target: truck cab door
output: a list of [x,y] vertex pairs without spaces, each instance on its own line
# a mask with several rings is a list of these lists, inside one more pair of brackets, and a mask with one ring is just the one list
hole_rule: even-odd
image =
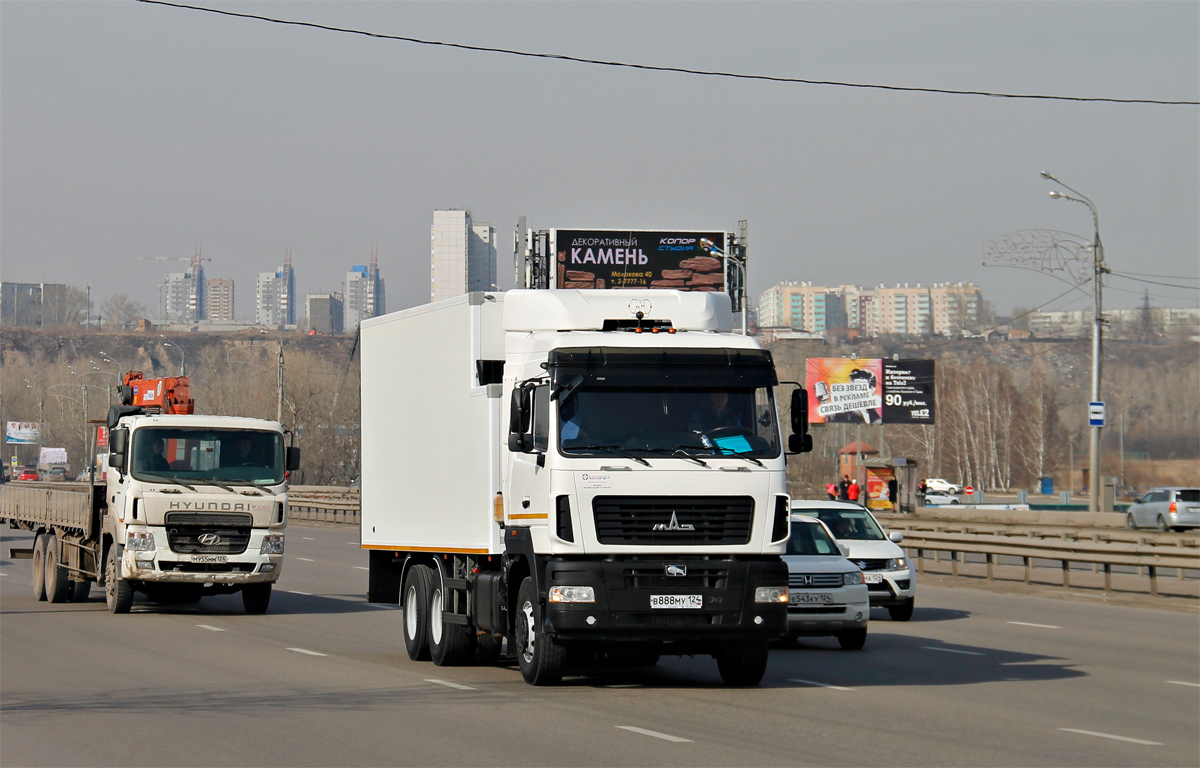
[[532,402],[533,413],[530,420],[531,438],[528,442],[532,447],[525,452],[511,452],[509,520],[518,525],[543,525],[548,523],[550,507],[549,500],[549,472],[545,467],[545,459],[549,446],[550,400],[548,383],[534,387]]

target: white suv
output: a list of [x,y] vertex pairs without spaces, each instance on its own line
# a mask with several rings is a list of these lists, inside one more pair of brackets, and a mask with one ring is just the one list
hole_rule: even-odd
[[863,506],[849,502],[792,500],[791,512],[818,518],[825,523],[839,544],[844,545],[848,551],[847,557],[863,571],[869,594],[871,607],[887,607],[892,620],[907,621],[912,617],[915,600],[916,574],[903,549],[898,546],[904,535],[897,531],[887,535],[872,514]]
[[870,608],[869,595],[861,569],[847,559],[827,528],[819,519],[794,513],[791,517],[791,530],[784,559],[789,571],[788,637],[812,635],[834,635],[843,649],[860,650],[866,642]]
[[942,492],[951,495],[963,493],[963,487],[949,482],[940,478],[928,478],[924,480],[926,488],[930,491]]

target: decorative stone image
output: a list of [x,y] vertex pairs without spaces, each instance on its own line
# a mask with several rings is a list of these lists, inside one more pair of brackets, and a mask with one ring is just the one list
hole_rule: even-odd
[[697,291],[723,291],[725,286],[722,260],[708,254],[699,244],[702,238],[712,241],[719,250],[725,251],[726,233],[693,231],[551,230],[552,243],[557,257],[556,287],[586,289],[621,288],[658,288]]

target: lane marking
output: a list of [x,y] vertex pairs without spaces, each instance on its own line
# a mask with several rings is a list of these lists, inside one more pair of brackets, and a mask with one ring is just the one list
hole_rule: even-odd
[[1163,743],[1137,739],[1110,734],[1085,730],[1066,728],[1059,728],[1058,730],[1067,732],[1104,738],[1143,745],[1163,746]]
[[1200,683],[1181,681],[1167,680],[1166,683],[1200,688]]
[[312,596],[312,593],[308,593],[302,591],[292,590],[287,591],[292,594],[300,595],[305,596]]
[[293,648],[287,648],[287,650],[307,655],[315,656],[320,657],[325,657],[329,655],[322,653],[301,648],[291,647]]
[[0,576],[6,576],[8,575],[0,571]]
[[309,562],[314,562],[314,560],[309,558],[298,557],[297,560]]
[[353,567],[356,569],[363,570],[369,570],[369,568],[367,567],[357,566]]
[[1015,625],[1039,628],[1056,629],[1060,629],[1063,627],[1059,626],[1015,621],[1009,621],[1006,623]]
[[428,682],[460,690],[468,690],[470,691],[477,690],[476,688],[460,684],[438,679],[425,679],[425,682]]
[[209,625],[203,624],[198,624],[194,626],[210,631],[219,632],[224,632],[225,630],[220,628]]
[[303,540],[316,540],[312,537],[302,537]]
[[790,679],[789,681],[807,685],[844,691],[854,691],[857,689],[846,687],[838,686],[820,682],[800,679]]
[[923,649],[941,652],[955,653],[965,655],[980,656],[984,656],[984,653],[947,648],[939,647],[925,647]]
[[615,726],[616,728],[676,743],[692,743],[692,740],[632,726]]
[[398,605],[376,604],[366,603],[369,607],[388,610],[397,610],[401,607]]

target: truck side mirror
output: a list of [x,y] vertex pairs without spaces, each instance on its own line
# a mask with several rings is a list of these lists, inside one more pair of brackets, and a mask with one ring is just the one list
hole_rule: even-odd
[[532,393],[532,388],[526,383],[514,387],[512,392],[510,406],[510,419],[508,441],[509,450],[515,452],[526,452],[529,448],[532,441],[529,435]]
[[299,469],[301,451],[300,447],[288,446],[285,451],[286,471],[295,471]]
[[108,463],[109,467],[123,471],[125,466],[125,455],[121,453],[110,452],[108,459]]
[[790,410],[791,428],[794,433],[805,434],[808,432],[808,406],[807,391],[802,387],[793,390],[791,397]]
[[[125,454],[128,440],[128,431],[124,429],[110,431],[109,446],[111,454]],[[117,466],[115,465],[110,463],[110,466]]]
[[811,434],[796,434],[794,433],[789,436],[788,443],[789,452],[795,454],[811,452],[813,449],[813,442]]

